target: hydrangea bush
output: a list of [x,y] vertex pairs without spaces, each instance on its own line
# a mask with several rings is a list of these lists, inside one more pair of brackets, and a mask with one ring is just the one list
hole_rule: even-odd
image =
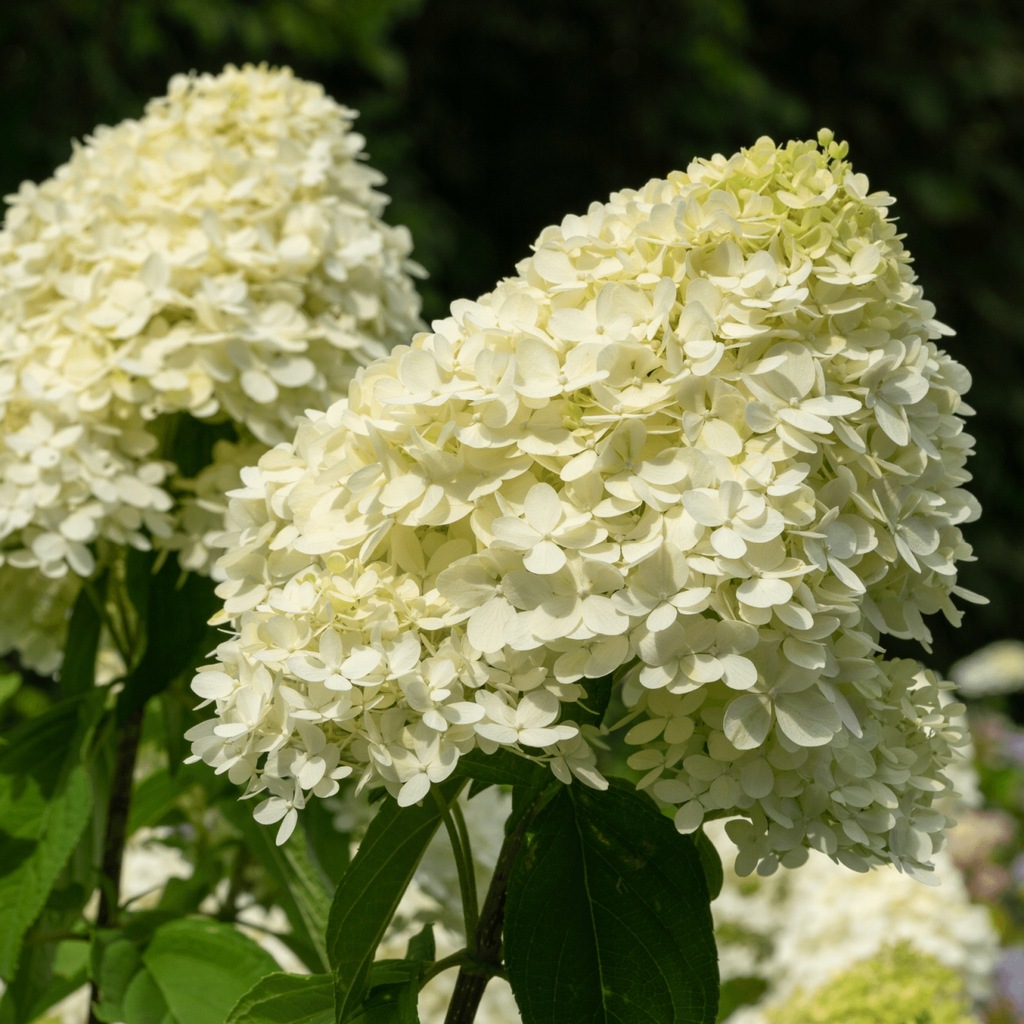
[[963,736],[942,682],[915,662],[885,657],[885,636],[929,642],[925,616],[941,611],[955,623],[956,564],[971,554],[960,530],[979,510],[963,486],[972,440],[963,430],[969,374],[936,344],[949,332],[923,297],[884,192],[872,192],[828,131],[815,140],[778,145],[766,138],[730,158],[715,156],[546,228],[516,274],[355,375],[346,400],[303,416],[296,432],[247,469],[230,501],[218,590],[229,635],[192,684],[216,714],[189,732],[194,754],[259,798],[254,813],[286,839],[310,798],[331,796],[345,776],[385,786],[403,807],[418,803],[472,752],[508,751],[548,767],[558,779],[601,789],[599,716],[613,680],[637,786],[674,811],[676,829],[691,834],[708,818],[729,816],[741,873],[800,863],[812,847],[858,870],[886,862],[925,876],[948,820],[934,801],[952,787],[943,772]]
[[[408,231],[380,220],[387,198],[376,189],[383,177],[363,161],[363,137],[351,130],[354,113],[286,70],[248,66],[172,78],[166,96],[150,101],[142,118],[95,130],[52,177],[39,185],[26,182],[9,202],[0,238],[0,582],[5,594],[41,590],[63,609],[111,551],[160,545],[180,550],[185,569],[209,572],[210,560],[202,535],[222,521],[223,489],[237,483],[237,469],[294,432],[296,418],[308,407],[324,407],[342,395],[357,367],[380,356],[419,325]],[[0,622],[0,648],[19,650],[27,664],[52,672],[58,637],[22,615]],[[182,433],[183,418],[219,426],[210,470],[191,482],[211,444]]]

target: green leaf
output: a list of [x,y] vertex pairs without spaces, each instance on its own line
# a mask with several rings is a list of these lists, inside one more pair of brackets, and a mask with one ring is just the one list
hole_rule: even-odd
[[229,821],[237,827],[242,834],[248,850],[257,859],[281,890],[278,900],[301,944],[308,948],[304,961],[311,955],[317,958],[308,967],[330,967],[325,937],[333,893],[326,877],[311,853],[302,822],[285,845],[277,846],[274,840],[274,833],[253,820],[249,806],[238,803],[235,793],[231,798],[220,805]]
[[183,768],[184,761],[190,755],[190,743],[185,738],[185,734],[191,725],[199,720],[194,708],[194,696],[187,685],[190,679],[181,679],[186,685],[164,691],[150,706],[152,713],[159,715],[161,730],[159,745],[163,747],[171,773],[175,774]]
[[712,842],[702,830],[699,830],[692,835],[704,874],[710,900],[714,901],[721,892],[724,881],[724,874],[720,854]]
[[271,956],[232,926],[215,921],[191,919],[164,921],[159,913],[128,914],[123,928],[98,930],[92,940],[92,975],[100,996],[93,1013],[98,1021],[131,1024],[222,1024],[233,1003],[260,978],[277,968]]
[[[73,608],[69,625],[65,652],[59,673],[61,692],[67,696],[88,693],[95,685],[96,661],[102,624],[102,618],[88,589],[84,586],[79,593]],[[95,583],[96,592],[103,593],[105,586],[105,576]]]
[[141,958],[177,1024],[222,1024],[237,1002],[262,978],[278,969],[271,955],[230,925],[212,920],[182,919],[165,924],[157,929]]
[[560,790],[535,817],[509,881],[504,934],[507,971],[525,1024],[713,1024],[716,1014],[718,978],[708,894],[699,854],[689,837],[681,836],[646,796],[618,786],[601,793],[576,785]]
[[137,785],[132,795],[127,829],[129,836],[140,828],[158,825],[165,816],[177,806],[180,798],[187,790],[206,781],[209,771],[205,766],[198,764],[180,766],[173,774],[166,768],[158,768]]
[[764,978],[750,976],[728,979],[721,985],[718,1021],[725,1021],[739,1008],[759,1002],[767,990],[768,985]]
[[164,691],[178,676],[195,667],[216,643],[216,634],[206,623],[219,603],[213,592],[214,582],[198,574],[182,572],[175,559],[169,557],[157,571],[145,576],[146,555],[129,554],[129,591],[135,606],[145,618],[145,648],[140,661],[129,674],[117,705],[118,722],[123,723],[152,697]]
[[15,672],[0,674],[0,708],[16,694],[22,686],[23,682],[22,678],[19,673]]
[[84,767],[78,761],[83,733],[88,727],[97,702],[77,699],[66,701],[40,717],[28,721],[10,733],[7,744],[0,750],[0,884],[0,976],[8,980],[14,975],[24,935],[39,914],[91,818],[92,793]]
[[364,1001],[347,1020],[351,1024],[418,1024],[419,1020],[417,1010],[418,982],[413,981],[402,984],[378,986],[372,989]]
[[369,970],[367,980],[368,989],[406,984],[412,982],[418,982],[422,975],[426,963],[419,961],[392,958],[375,960]]
[[575,721],[581,725],[589,724],[598,725],[603,719],[610,702],[616,676],[611,674],[599,678],[589,679],[585,682],[586,695],[565,719]]
[[84,941],[40,942],[32,944],[30,935],[20,958],[17,973],[0,998],[0,1024],[26,1024],[42,1016],[48,1009],[88,981],[88,943]]
[[[46,903],[25,936],[14,977],[10,978],[0,1002],[0,1024],[22,1024],[27,1021],[34,1021],[54,1004],[86,982],[89,977],[89,943],[82,929],[84,908],[95,886],[95,868],[98,852],[94,847],[92,830],[87,826],[47,898]],[[54,936],[69,936],[81,932],[81,938],[54,941]],[[94,803],[100,801],[93,786]]]
[[304,976],[276,973],[262,979],[237,1002],[227,1018],[226,1024],[294,1024],[300,1020],[303,1024],[334,1024],[334,983],[330,974]]
[[104,929],[96,932],[93,939],[91,952],[92,962],[92,976],[100,997],[93,1011],[98,1020],[106,1022],[118,1021],[128,1014],[123,1009],[129,987],[138,973],[144,970],[141,954],[137,944],[124,937],[120,931]]
[[400,808],[392,798],[383,801],[370,825],[357,853],[339,883],[331,908],[327,931],[327,950],[335,982],[336,1022],[343,1024],[352,1019],[352,1014],[362,999],[368,971],[376,950],[427,846],[441,823],[443,810],[453,803],[464,784],[462,778],[454,777],[435,786],[442,800],[425,800],[418,806]]
[[181,477],[194,477],[214,461],[213,449],[218,440],[237,441],[238,435],[235,425],[229,420],[214,424],[199,420],[190,415],[180,414],[168,418],[168,433],[164,447],[165,454],[174,464]]
[[[163,994],[153,975],[147,970],[143,969],[133,976],[127,987],[121,1009],[123,1016],[115,1020],[123,1020],[123,1024],[181,1024],[171,1013]],[[114,1024],[114,1018],[109,1018],[110,1024]]]
[[319,865],[328,881],[332,895],[351,858],[352,835],[337,826],[334,814],[327,801],[317,800],[307,804],[302,816],[301,823],[309,845],[310,855]]
[[433,924],[428,922],[419,932],[410,939],[407,945],[406,960],[432,962],[437,958],[436,949],[436,943],[433,930]]
[[353,1024],[418,1024],[418,995],[424,970],[430,965],[425,962],[413,962],[409,960],[378,960],[371,965],[368,978],[368,992],[363,1001],[347,1020]]
[[546,769],[532,761],[504,749],[500,749],[491,754],[476,750],[461,756],[456,770],[458,774],[473,779],[475,789],[477,784],[490,785],[512,785],[527,786],[534,782],[540,772],[547,773]]

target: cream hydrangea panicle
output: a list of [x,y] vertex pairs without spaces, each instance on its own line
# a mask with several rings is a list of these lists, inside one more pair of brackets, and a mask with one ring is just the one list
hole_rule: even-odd
[[[176,75],[165,96],[151,101],[140,119],[98,128],[46,182],[25,184],[9,198],[0,246],[0,558],[27,590],[41,577],[89,576],[97,566],[97,545],[148,547],[155,541],[180,550],[185,569],[207,572],[212,561],[204,536],[213,528],[215,490],[238,485],[228,466],[255,461],[266,448],[293,435],[297,418],[307,407],[322,408],[343,396],[353,373],[420,327],[409,231],[380,220],[387,199],[377,188],[384,178],[363,160],[363,137],[351,130],[355,114],[286,69],[229,66],[222,74]],[[240,450],[215,453],[215,470],[183,482],[172,450],[176,419],[232,423]]]
[[883,861],[926,872],[948,820],[933,801],[951,786],[943,772],[963,734],[942,700],[946,685],[911,661],[885,659],[882,635],[929,640],[924,617],[940,610],[955,621],[956,563],[971,554],[959,528],[979,511],[963,487],[972,440],[963,432],[968,375],[935,342],[948,333],[922,295],[883,193],[870,193],[828,131],[816,140],[778,146],[767,137],[732,157],[715,156],[546,228],[516,274],[356,375],[346,402],[306,415],[294,436],[247,469],[230,502],[219,620],[233,632],[193,684],[216,713],[191,733],[195,754],[259,794],[286,786],[295,809],[314,792],[282,769],[281,751],[305,749],[299,723],[312,714],[339,755],[338,766],[412,804],[471,750],[507,749],[549,765],[559,778],[601,787],[593,737],[579,722],[591,679],[617,675],[640,787],[673,810],[683,833],[710,817],[731,816],[742,871],[797,862],[811,846],[858,870]]

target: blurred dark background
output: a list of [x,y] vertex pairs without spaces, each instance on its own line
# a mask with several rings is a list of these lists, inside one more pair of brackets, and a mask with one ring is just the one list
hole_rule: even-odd
[[793,0],[514,0],[488,5],[440,0],[20,0],[0,13],[0,185],[6,195],[24,179],[43,179],[70,156],[70,142],[102,124],[140,115],[146,99],[163,93],[170,75],[192,69],[217,72],[226,62],[287,64],[357,111],[372,163],[389,176],[390,219],[411,226],[418,258],[432,275],[424,290],[427,318],[443,315],[451,299],[477,296],[511,273],[541,228],[609,194],[684,167],[692,156],[734,151],[766,133],[777,140],[812,136],[825,125],[850,142],[854,167],[900,200],[895,208],[928,296],[958,333],[947,346],[974,374],[975,489],[986,511],[981,522],[967,529],[979,561],[962,569],[961,581],[991,598],[988,607],[969,607],[961,631],[937,623],[933,665],[940,669],[992,639],[1019,636],[1024,582],[1024,390],[1021,297],[1024,287],[1024,25],[1019,0],[832,0],[828,3]]

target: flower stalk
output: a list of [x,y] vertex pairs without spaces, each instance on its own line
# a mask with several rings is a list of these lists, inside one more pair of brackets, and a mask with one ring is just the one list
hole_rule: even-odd
[[503,953],[503,932],[508,885],[512,871],[534,818],[556,787],[550,785],[534,790],[533,798],[516,818],[514,810],[481,910],[479,921],[474,935],[470,940],[470,956],[461,965],[444,1024],[473,1024],[489,978],[504,974]]
[[[100,867],[99,902],[95,925],[97,931],[116,926],[119,910],[122,867],[131,802],[134,774],[140,741],[144,708],[139,708],[131,713],[120,728],[114,764]],[[99,1024],[93,1009],[99,994],[94,978],[90,985],[89,1024]]]

